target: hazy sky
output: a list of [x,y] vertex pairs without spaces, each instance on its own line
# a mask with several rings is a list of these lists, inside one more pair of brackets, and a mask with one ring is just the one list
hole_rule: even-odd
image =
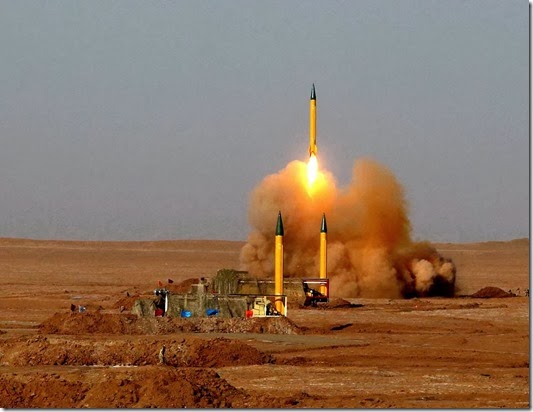
[[466,242],[529,236],[529,6],[527,0],[476,1],[382,0],[318,1],[213,1],[32,1],[0,1],[0,237],[106,240],[211,239],[245,240],[250,229],[247,220],[248,194],[265,176],[279,171],[293,159],[308,160],[308,102],[311,84],[316,83],[318,103],[317,137],[320,164],[334,173],[340,187],[349,183],[355,158],[370,157],[390,168],[405,187],[415,240]]

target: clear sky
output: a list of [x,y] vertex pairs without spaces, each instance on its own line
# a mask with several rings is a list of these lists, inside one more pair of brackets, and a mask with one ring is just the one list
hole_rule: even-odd
[[250,229],[247,220],[248,194],[265,176],[279,171],[293,159],[308,160],[308,102],[311,84],[316,83],[318,110],[317,136],[320,164],[332,171],[341,187],[349,182],[355,158],[370,157],[390,168],[405,187],[415,240],[464,242],[529,237],[529,4],[526,0],[476,1],[432,1],[428,0],[272,1],[257,0],[187,1],[39,1],[3,0],[0,5],[0,237],[104,240],[212,239],[245,240]]

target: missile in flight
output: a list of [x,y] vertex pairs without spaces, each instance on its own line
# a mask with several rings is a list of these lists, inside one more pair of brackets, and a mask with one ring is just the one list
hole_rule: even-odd
[[309,141],[309,156],[317,155],[316,134],[316,96],[314,82],[311,91],[310,102],[309,106],[310,114]]

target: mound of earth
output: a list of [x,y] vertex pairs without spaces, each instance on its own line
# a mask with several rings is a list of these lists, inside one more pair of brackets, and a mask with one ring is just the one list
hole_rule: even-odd
[[189,278],[177,284],[171,283],[166,283],[165,288],[174,294],[182,294],[189,293],[193,284],[197,284],[201,281],[200,280],[199,278]]
[[138,316],[131,314],[106,314],[98,311],[96,312],[89,312],[79,313],[75,312],[69,313],[56,313],[51,317],[39,325],[39,332],[45,334],[70,334],[74,335],[99,333],[112,334],[140,334],[141,332],[137,326]]
[[65,335],[98,334],[127,334],[131,335],[185,333],[209,333],[213,332],[226,333],[260,333],[283,334],[299,334],[299,327],[286,317],[254,318],[247,319],[239,318],[218,318],[214,317],[206,318],[145,318],[130,314],[124,314],[93,312],[75,313],[57,313],[39,325],[40,334],[61,334]]
[[212,369],[175,368],[167,367],[146,366],[141,368],[115,368],[109,369],[93,368],[86,370],[81,374],[74,371],[63,371],[56,373],[33,371],[18,373],[0,373],[0,405],[7,408],[106,408],[188,408],[203,409],[225,408],[246,409],[267,407],[272,409],[304,407],[309,408],[327,408],[327,403],[302,391],[297,392],[287,398],[259,392],[249,393],[232,385]]
[[361,307],[361,304],[353,304],[343,299],[339,298],[330,298],[328,302],[324,303],[318,303],[317,307],[310,306],[306,306],[300,305],[300,309],[314,309],[312,310],[321,309],[325,310],[330,309],[339,309],[352,308]]
[[513,297],[517,296],[513,293],[509,293],[499,288],[495,287],[492,287],[488,286],[490,287],[485,287],[481,289],[475,293],[470,296],[473,298],[503,298]]
[[42,336],[30,339],[19,338],[3,342],[1,346],[0,366],[9,366],[65,365],[74,366],[136,366],[155,365],[159,364],[159,351],[165,346],[165,364],[176,367],[194,367],[213,368],[229,366],[238,366],[257,365],[274,362],[272,357],[246,344],[224,338],[217,338],[209,340],[191,337],[180,339],[165,340],[157,339],[140,339],[135,341],[119,339],[108,339],[104,342],[85,339],[50,338]]
[[116,309],[120,309],[122,308],[126,310],[131,311],[132,308],[136,301],[140,298],[140,294],[136,294],[131,296],[126,296],[120,299],[113,304],[112,308]]
[[238,318],[221,318],[211,317],[207,318],[202,317],[189,319],[175,318],[139,318],[139,323],[142,323],[143,329],[147,333],[173,333],[178,332],[201,333],[255,333],[278,334],[298,334],[300,329],[296,324],[286,317],[256,317],[248,319]]
[[34,373],[28,376],[21,374],[0,374],[0,405],[9,408],[118,408],[122,407],[133,408],[147,408],[164,406],[166,408],[215,408],[238,407],[246,402],[247,395],[241,390],[235,388],[213,370],[205,369],[181,369],[162,367],[147,367],[139,369],[115,370],[102,374],[97,371],[90,371],[80,376],[79,374]]

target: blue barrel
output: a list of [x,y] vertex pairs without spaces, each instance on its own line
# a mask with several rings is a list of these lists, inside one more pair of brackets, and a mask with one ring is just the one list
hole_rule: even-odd
[[209,316],[216,316],[219,312],[219,310],[217,309],[212,309],[208,308],[207,310],[206,308],[206,315]]
[[191,316],[191,311],[183,310],[181,312],[181,317],[184,318],[190,318]]

